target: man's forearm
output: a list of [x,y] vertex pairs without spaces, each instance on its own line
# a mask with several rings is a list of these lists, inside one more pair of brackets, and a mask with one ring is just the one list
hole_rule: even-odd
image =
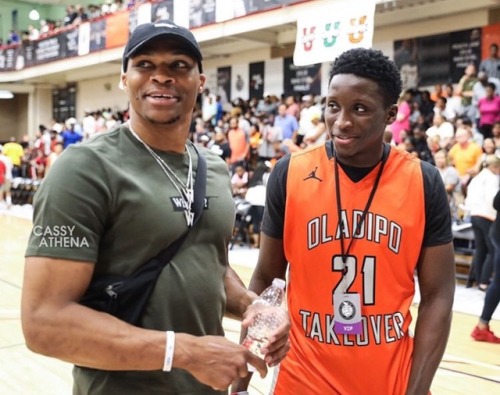
[[60,359],[76,365],[106,370],[159,370],[163,366],[165,351],[165,333],[161,331],[154,331],[135,327],[107,314],[95,311],[76,303],[71,303],[59,309],[51,311],[40,311],[26,312],[23,327],[28,348],[35,352],[48,356]]
[[226,316],[230,318],[241,320],[247,308],[257,296],[256,294],[248,290],[247,289],[242,281],[234,270],[229,266],[225,277],[226,301]]
[[406,395],[427,395],[433,380],[435,373],[438,368],[445,350],[450,331],[452,315],[451,308],[446,300],[438,300],[428,305],[421,303],[419,307],[417,321],[415,330],[414,347],[412,362],[412,366]]

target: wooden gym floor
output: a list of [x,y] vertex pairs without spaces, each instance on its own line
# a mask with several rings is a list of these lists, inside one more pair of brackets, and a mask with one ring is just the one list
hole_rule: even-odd
[[[8,211],[4,208],[0,208],[0,307],[0,395],[44,395],[71,394],[71,365],[31,353],[25,346],[20,323],[20,301],[24,260],[23,256],[31,226],[31,207],[14,206]],[[482,308],[484,293],[473,289],[467,289],[461,284],[457,284],[457,290],[451,335],[445,354],[432,385],[432,395],[469,395],[500,394],[500,345],[475,342],[469,337]],[[230,262],[247,285],[257,258],[258,250],[235,246],[230,252]],[[270,387],[272,370],[264,380],[254,376],[251,383],[250,394],[267,394]],[[225,320],[224,324],[228,338],[236,342],[239,337],[239,323],[232,320]],[[500,309],[496,310],[491,326],[496,333],[500,333]],[[416,314],[417,296],[413,312]]]

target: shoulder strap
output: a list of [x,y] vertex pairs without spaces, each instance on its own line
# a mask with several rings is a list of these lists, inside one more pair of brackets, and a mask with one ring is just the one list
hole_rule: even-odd
[[[196,147],[195,148],[198,155],[198,163],[194,187],[194,201],[193,205],[194,217],[192,228],[195,226],[202,214],[205,204],[207,170],[206,158],[200,153]],[[160,252],[157,257],[162,266],[166,266],[169,262],[178,251],[188,234],[190,229],[189,227],[186,232],[168,247]]]
[[194,187],[194,201],[193,206],[194,214],[194,218],[193,227],[200,217],[203,211],[205,204],[206,189],[207,169],[207,165],[205,157],[201,154],[195,146],[194,147],[198,155],[198,163]]

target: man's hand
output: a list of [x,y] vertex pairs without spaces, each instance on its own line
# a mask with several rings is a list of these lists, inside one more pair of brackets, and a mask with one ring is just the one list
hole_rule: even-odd
[[209,336],[197,337],[181,333],[177,333],[173,363],[173,368],[181,368],[187,370],[199,381],[210,386],[216,390],[227,390],[233,381],[248,375],[248,370],[247,363],[256,368],[262,378],[266,376],[267,372],[267,367],[264,361],[254,355],[244,347],[238,344],[232,342],[221,336]]
[[[278,365],[285,357],[290,348],[289,336],[290,324],[290,320],[287,311],[280,307],[272,307],[270,308],[275,309],[282,318],[279,326],[270,335],[267,344],[263,345],[261,351],[264,355],[264,361],[271,367]],[[242,335],[244,335],[247,331],[248,326],[252,323],[256,315],[261,313],[262,305],[254,304],[248,307],[242,322]],[[232,385],[232,391],[235,392],[247,390],[251,378],[251,374],[250,376],[237,378]]]
[[289,316],[286,310],[280,307],[274,307],[264,306],[257,304],[250,305],[245,313],[242,323],[242,328],[248,328],[251,324],[257,314],[268,314],[269,312],[262,311],[263,307],[266,310],[273,309],[272,313],[277,315],[280,323],[278,327],[269,335],[268,342],[261,349],[262,354],[264,354],[264,359],[268,366],[272,367],[280,363],[285,357],[290,347],[289,339],[290,321]]

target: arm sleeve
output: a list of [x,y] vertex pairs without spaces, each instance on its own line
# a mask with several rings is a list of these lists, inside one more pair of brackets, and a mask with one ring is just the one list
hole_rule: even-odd
[[421,161],[422,170],[424,182],[425,204],[425,231],[423,243],[423,247],[430,247],[450,243],[453,239],[450,209],[443,181],[437,169],[432,165],[426,162]]
[[112,198],[109,188],[108,176],[97,154],[87,147],[77,146],[69,148],[58,158],[47,177],[42,183],[34,198],[34,208],[33,229],[29,239],[26,256],[40,256],[56,258],[96,262],[100,240],[104,229]]
[[277,162],[269,177],[266,192],[266,200],[262,228],[263,233],[273,238],[279,239],[283,239],[284,220],[286,197],[286,183],[288,171],[288,167],[290,159],[290,155],[288,154]]

